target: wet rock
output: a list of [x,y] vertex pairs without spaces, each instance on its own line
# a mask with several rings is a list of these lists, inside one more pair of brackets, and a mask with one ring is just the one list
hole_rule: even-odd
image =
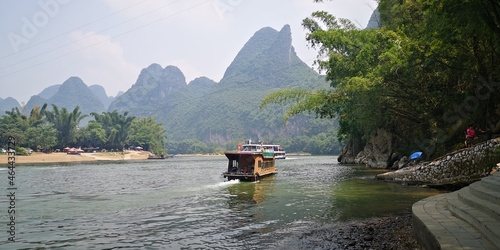
[[[276,249],[372,249],[382,249],[395,250],[418,249],[418,245],[412,234],[411,212],[409,212],[403,216],[375,218],[358,221],[317,226],[311,234],[297,233],[300,235],[292,236],[290,240],[285,239],[276,243]],[[325,240],[324,235],[328,235],[329,239]],[[300,238],[299,242],[292,240]]]
[[373,236],[370,235],[364,236],[363,240],[364,239],[366,241],[373,241]]

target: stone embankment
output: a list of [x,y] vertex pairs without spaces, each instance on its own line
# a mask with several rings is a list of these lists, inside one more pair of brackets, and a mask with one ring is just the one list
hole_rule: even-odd
[[432,161],[419,163],[415,165],[400,169],[395,171],[377,175],[377,179],[400,182],[411,184],[430,185],[452,185],[469,184],[482,178],[488,175],[500,160],[500,138],[496,138],[476,145],[453,152]]
[[413,230],[416,239],[422,249],[441,249],[445,250],[468,249],[500,249],[500,173],[497,172],[455,192],[447,193],[434,196],[424,199],[414,204],[412,208],[413,216]]

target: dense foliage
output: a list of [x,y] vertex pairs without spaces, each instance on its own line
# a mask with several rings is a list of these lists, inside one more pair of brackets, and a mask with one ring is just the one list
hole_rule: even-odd
[[295,102],[288,111],[287,116],[309,111],[321,117],[336,118],[340,125],[339,133],[340,139],[353,139],[365,142],[372,132],[379,128],[385,128],[399,139],[398,146],[407,151],[418,149],[426,152],[428,156],[437,156],[460,145],[463,140],[463,129],[470,123],[474,123],[478,128],[499,130],[500,105],[500,1],[434,0],[429,1],[413,0],[404,1],[394,0],[380,0],[379,7],[383,25],[380,29],[360,30],[348,20],[337,18],[325,12],[316,12],[303,21],[303,25],[309,32],[306,38],[312,47],[319,49],[320,54],[317,61],[318,68],[326,72],[331,87],[316,91],[290,90],[277,92],[267,97],[262,104]]
[[[55,105],[48,111],[46,103],[43,107],[34,106],[29,116],[23,114],[16,108],[0,117],[0,139],[3,143],[0,146],[4,148],[9,136],[14,136],[18,146],[28,147],[37,150],[49,151],[66,147],[92,147],[111,150],[122,150],[130,146],[141,146],[146,150],[159,154],[165,154],[165,131],[162,124],[158,123],[154,118],[150,117],[137,118],[133,116],[127,116],[128,112],[122,113],[114,112],[91,113],[95,120],[90,121],[86,127],[80,128],[79,124],[82,119],[88,116],[82,114],[77,106],[70,112],[64,107],[60,109]],[[19,147],[18,153],[23,150]]]

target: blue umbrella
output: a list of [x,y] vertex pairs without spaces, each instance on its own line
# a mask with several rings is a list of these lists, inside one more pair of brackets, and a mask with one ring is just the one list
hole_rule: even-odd
[[422,153],[423,152],[415,152],[411,154],[410,157],[411,160],[417,159],[421,157]]

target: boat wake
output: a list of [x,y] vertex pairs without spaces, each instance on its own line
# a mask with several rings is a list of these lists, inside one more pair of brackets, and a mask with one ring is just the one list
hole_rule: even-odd
[[229,180],[231,181],[226,181],[216,184],[217,187],[222,187],[232,185],[237,184],[241,181],[239,180]]
[[240,183],[240,181],[238,180],[232,180],[230,181],[226,181],[214,184],[211,184],[203,187],[203,189],[217,189],[219,188],[228,186]]

